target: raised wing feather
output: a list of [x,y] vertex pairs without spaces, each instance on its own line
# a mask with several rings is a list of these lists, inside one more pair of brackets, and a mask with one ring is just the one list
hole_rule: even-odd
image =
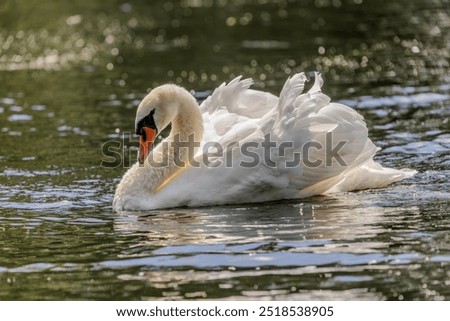
[[201,145],[212,142],[216,142],[225,147],[235,142],[240,142],[244,141],[258,130],[261,116],[262,117],[275,107],[278,101],[277,97],[269,93],[249,89],[253,82],[253,79],[243,79],[239,76],[227,84],[221,84],[200,106],[203,116],[205,131],[204,138]]

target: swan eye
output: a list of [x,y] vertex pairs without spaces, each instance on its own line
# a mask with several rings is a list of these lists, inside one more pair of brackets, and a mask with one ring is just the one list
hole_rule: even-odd
[[143,137],[142,138],[145,142],[146,140],[146,133],[143,127],[142,128],[141,126],[139,135]]
[[136,135],[141,135],[144,139],[145,141],[146,135],[144,128],[145,127],[151,128],[155,130],[156,131],[158,131],[155,123],[154,116],[155,110],[153,109],[148,115],[140,120],[137,125],[136,130]]

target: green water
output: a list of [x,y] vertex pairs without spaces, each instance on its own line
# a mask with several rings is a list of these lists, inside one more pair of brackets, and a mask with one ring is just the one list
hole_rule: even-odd
[[[264,0],[106,1],[2,1],[0,11],[0,300],[80,300],[211,299],[450,300],[450,183],[450,67],[450,4],[448,0],[420,1],[317,0],[313,1]],[[255,80],[254,88],[278,93],[288,76],[304,70],[311,76],[314,70],[321,71],[325,79],[324,91],[335,100],[348,104],[365,116],[372,140],[382,148],[376,159],[390,168],[412,167],[420,172],[413,178],[384,189],[276,203],[143,212],[112,213],[111,204],[115,186],[136,155],[135,150],[123,150],[123,162],[115,167],[102,167],[104,143],[122,141],[123,134],[133,131],[135,107],[152,87],[171,81],[194,91],[200,100],[223,82],[241,74]]]

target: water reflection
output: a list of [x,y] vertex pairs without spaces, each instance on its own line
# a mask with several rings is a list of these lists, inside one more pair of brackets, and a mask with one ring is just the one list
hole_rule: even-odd
[[[100,263],[97,268],[127,269],[139,266],[140,273],[119,273],[118,278],[125,281],[141,281],[159,294],[148,299],[213,298],[226,291],[228,299],[336,299],[353,298],[364,299],[409,298],[380,285],[400,282],[399,275],[413,273],[430,259],[418,244],[437,244],[441,236],[430,234],[417,234],[412,227],[420,225],[423,218],[419,206],[408,206],[389,208],[390,197],[382,194],[374,197],[373,193],[353,193],[330,198],[322,197],[295,203],[251,205],[238,207],[219,207],[195,209],[181,209],[147,213],[123,212],[114,222],[114,230],[121,235],[138,235],[143,236],[135,247],[151,249],[146,256],[141,249],[138,255]],[[436,298],[444,293],[441,287],[426,294]],[[314,282],[319,282],[322,289],[333,288],[332,292],[314,290]],[[433,256],[432,261],[446,262],[448,255],[443,257]],[[376,291],[370,291],[367,287],[375,282],[379,284]],[[211,285],[207,290],[199,288],[204,282]],[[409,191],[399,190],[400,195],[406,196]],[[275,276],[277,286],[271,290]]]
[[340,242],[350,242],[355,245],[344,250],[350,253],[368,253],[389,246],[383,242],[367,241],[387,232],[386,227],[400,215],[412,222],[421,218],[418,206],[407,206],[401,209],[378,205],[364,193],[358,194],[353,193],[329,197],[323,197],[300,203],[285,203],[220,207],[210,207],[194,209],[178,209],[159,212],[121,212],[114,223],[114,230],[123,235],[140,235],[145,237],[139,245],[154,248],[185,244],[239,244],[244,243],[265,244],[269,243],[275,246],[279,242],[305,242],[306,246],[317,244],[325,246],[327,251],[340,251],[345,245],[339,246]]

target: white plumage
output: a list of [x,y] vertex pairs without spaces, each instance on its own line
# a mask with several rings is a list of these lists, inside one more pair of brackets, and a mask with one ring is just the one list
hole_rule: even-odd
[[[322,80],[320,74],[316,74],[314,85],[307,93],[303,93],[306,77],[302,72],[288,79],[278,97],[268,93],[249,89],[253,80],[239,77],[226,84],[220,86],[199,106],[190,94],[182,88],[174,85],[166,85],[156,88],[141,102],[137,112],[136,124],[153,110],[156,127],[161,131],[170,121],[173,125],[170,135],[150,152],[149,159],[166,160],[165,166],[157,166],[148,162],[133,165],[124,176],[117,188],[113,204],[114,210],[141,210],[185,206],[199,206],[256,202],[301,198],[315,195],[371,188],[378,188],[414,175],[415,171],[407,169],[399,170],[384,168],[372,159],[378,149],[368,137],[368,131],[362,116],[348,106],[330,102],[330,98],[321,92]],[[181,149],[177,133],[183,142],[188,140],[189,135],[194,135],[200,146],[191,154]],[[181,167],[176,158],[182,159],[185,163]]]

